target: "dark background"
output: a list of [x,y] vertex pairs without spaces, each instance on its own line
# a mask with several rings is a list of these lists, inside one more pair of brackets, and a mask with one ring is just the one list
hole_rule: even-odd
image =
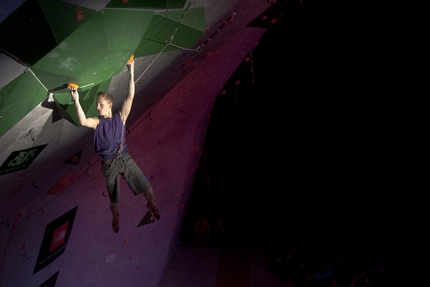
[[[375,72],[372,65],[363,71],[363,65],[370,62],[364,54],[357,53],[366,43],[353,27],[345,34],[346,15],[338,15],[327,7],[329,11],[297,5],[288,6],[282,18],[268,30],[249,56],[253,61],[244,61],[216,99],[197,176],[182,230],[182,240],[193,240],[192,225],[199,215],[204,213],[213,225],[217,218],[222,218],[231,237],[241,241],[248,234],[272,234],[286,245],[296,243],[313,250],[318,244],[318,238],[324,238],[326,255],[353,258],[363,265],[370,265],[376,254],[385,252],[399,255],[399,262],[406,258],[411,267],[413,276],[418,277],[420,267],[415,261],[423,245],[424,204],[421,184],[423,172],[418,165],[421,145],[415,123],[419,116],[412,110],[409,101],[399,101],[392,91],[397,89],[374,80]],[[386,94],[393,96],[387,101]]]

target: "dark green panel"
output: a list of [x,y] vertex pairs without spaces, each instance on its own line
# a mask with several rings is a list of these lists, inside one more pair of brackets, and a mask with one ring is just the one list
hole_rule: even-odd
[[[87,117],[98,117],[98,112],[96,106],[96,96],[99,91],[107,91],[110,85],[111,79],[84,91],[79,90],[80,102],[86,116]],[[57,110],[60,116],[73,124],[80,127],[79,121],[76,115],[75,107],[69,92],[62,92],[60,93],[55,93],[54,97]]]
[[204,33],[205,29],[205,12],[203,7],[199,7],[195,8],[192,8],[187,10],[185,15],[179,11],[176,12],[178,13],[176,16],[174,12],[169,13],[169,18],[170,18],[175,15],[174,19],[177,19],[182,17],[182,24],[189,27],[199,31],[199,32]]
[[[170,42],[171,37],[174,35],[172,44],[185,48],[189,48],[193,46],[204,33],[205,27],[205,23],[204,8],[194,8],[187,11],[183,10],[177,11],[169,11],[155,14],[141,42],[135,52],[135,57],[141,57],[159,53],[164,48],[166,44]],[[169,46],[162,52],[166,52],[179,49],[177,47]]]
[[82,89],[88,89],[116,75],[123,69],[131,55],[133,54],[145,32],[153,16],[154,12],[150,11],[141,11],[129,10],[125,11],[113,10],[101,10],[74,32],[43,58],[34,65],[32,69],[40,80],[51,90],[63,86],[65,79],[75,79]]
[[147,0],[143,1],[141,0],[129,0],[125,3],[124,3],[120,0],[112,0],[105,6],[108,8],[128,8],[126,9],[135,8],[160,9],[167,9],[165,8],[174,9],[180,9],[184,7],[186,0]]
[[106,35],[109,44],[108,48],[113,51],[134,50],[139,45],[140,41],[147,29],[154,15],[153,11],[123,10],[112,10],[106,9],[100,12],[104,15],[104,21],[106,28]]
[[[40,4],[51,28],[57,43],[61,42],[70,35],[77,29],[91,18],[96,12],[95,10],[63,2],[64,1],[40,0]],[[80,20],[78,16],[83,16]]]
[[21,75],[0,90],[0,116],[0,136],[2,136],[11,128],[30,112],[48,96],[48,93],[29,71]]
[[11,55],[20,60],[31,65],[35,63],[47,54],[52,49],[57,45],[57,43],[42,9],[37,0],[29,0],[25,2],[0,24],[0,48],[4,50]]
[[[174,21],[181,21],[176,33],[173,39],[172,44],[182,47],[189,48],[193,46],[201,37],[205,31],[205,19],[204,8],[200,7],[200,8],[189,9],[184,16],[182,11],[173,11],[167,14],[168,18]],[[180,20],[182,16],[182,20]]]

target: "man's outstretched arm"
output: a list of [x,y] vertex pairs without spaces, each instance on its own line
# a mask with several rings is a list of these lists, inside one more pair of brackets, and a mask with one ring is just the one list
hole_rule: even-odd
[[125,126],[126,122],[126,121],[130,113],[135,94],[134,72],[134,60],[132,60],[132,62],[127,64],[127,66],[129,73],[129,79],[128,92],[121,109],[120,112],[121,117]]
[[75,89],[71,89],[70,92],[75,104],[76,114],[78,118],[81,125],[84,126],[95,129],[97,127],[98,123],[98,119],[94,118],[87,118],[81,106],[79,99],[79,94],[77,90]]

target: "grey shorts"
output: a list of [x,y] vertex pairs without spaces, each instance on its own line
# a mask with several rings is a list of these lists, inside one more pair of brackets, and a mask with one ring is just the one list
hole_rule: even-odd
[[118,204],[120,203],[120,177],[122,177],[135,195],[148,192],[151,188],[151,186],[148,180],[141,170],[129,154],[125,154],[110,160],[102,159],[101,163],[102,167],[101,168],[104,175],[107,189],[111,202]]

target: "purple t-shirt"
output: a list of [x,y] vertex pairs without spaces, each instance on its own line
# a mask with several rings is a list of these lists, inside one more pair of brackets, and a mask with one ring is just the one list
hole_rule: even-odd
[[[96,153],[103,157],[105,159],[112,159],[116,156],[122,142],[123,146],[122,150],[122,154],[128,153],[128,149],[125,143],[125,127],[118,112],[111,118],[104,118],[99,115],[99,123],[94,133],[94,145]],[[123,139],[123,141],[120,140]]]

